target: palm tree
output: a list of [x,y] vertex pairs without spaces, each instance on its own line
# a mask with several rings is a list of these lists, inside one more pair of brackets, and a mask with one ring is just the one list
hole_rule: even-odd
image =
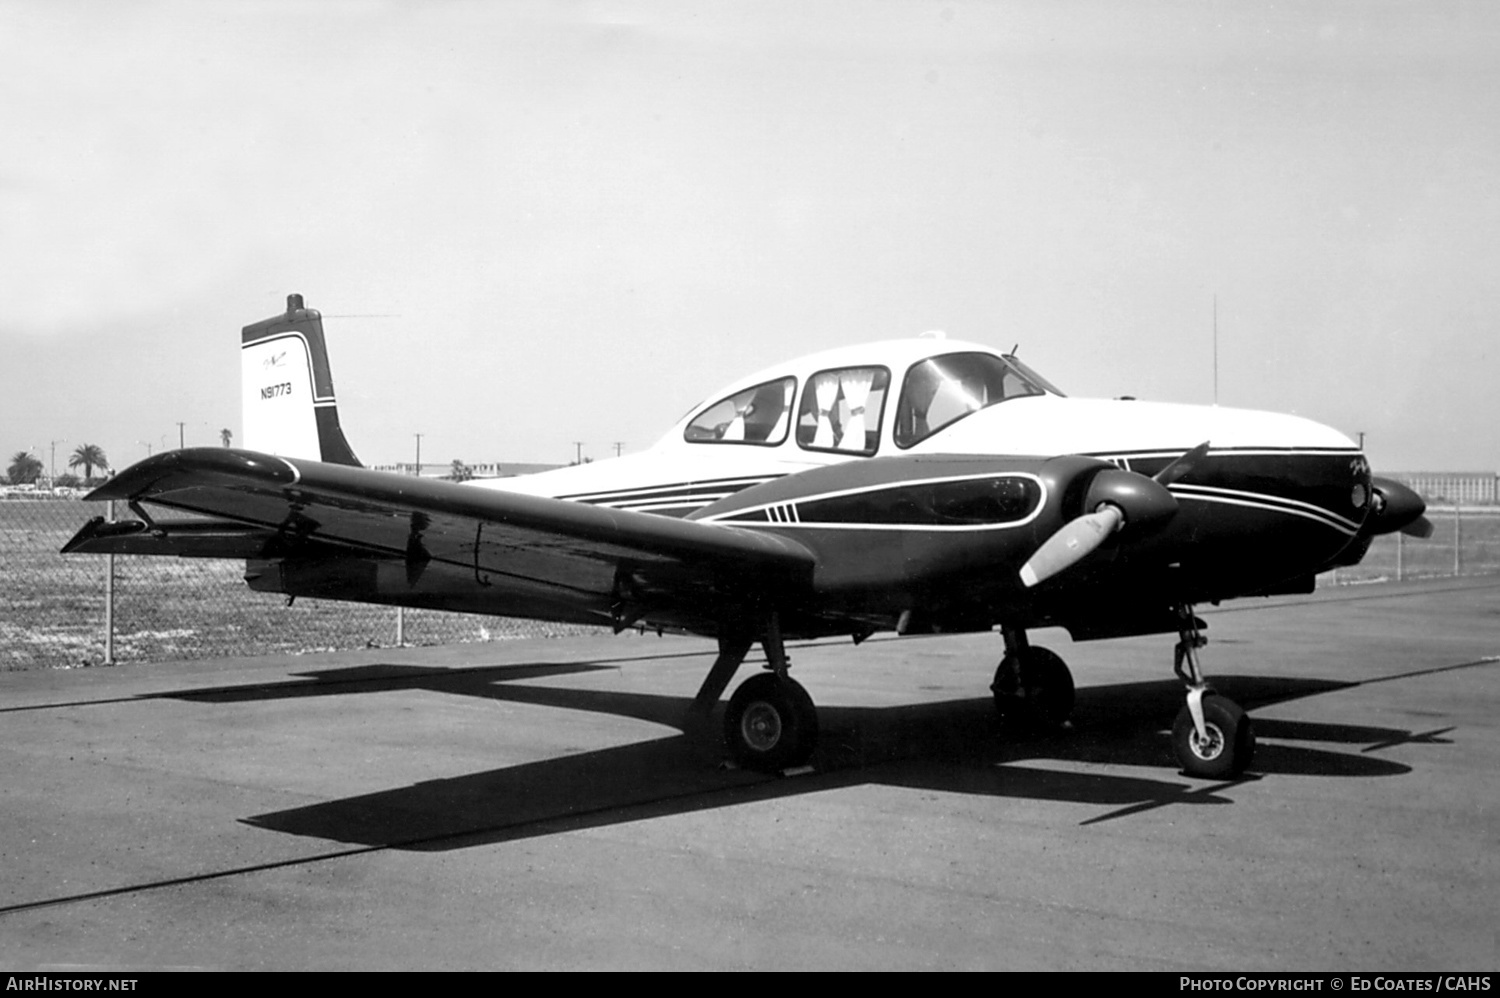
[[233,435],[231,430],[228,428],[223,428],[220,432],[222,444],[226,448],[230,447]]
[[13,456],[7,471],[8,478],[11,484],[31,484],[42,474],[43,468],[41,461],[26,451],[20,451]]
[[68,468],[75,468],[82,466],[85,470],[84,477],[86,481],[93,478],[93,469],[97,467],[104,471],[108,466],[107,458],[99,446],[91,444],[82,444],[75,451],[68,461]]

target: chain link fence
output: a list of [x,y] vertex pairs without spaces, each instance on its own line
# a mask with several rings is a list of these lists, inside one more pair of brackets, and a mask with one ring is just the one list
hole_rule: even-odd
[[1319,584],[1349,584],[1380,581],[1399,581],[1421,578],[1495,574],[1500,571],[1500,506],[1434,506],[1428,507],[1427,516],[1435,528],[1430,538],[1414,538],[1398,533],[1377,537],[1359,565],[1327,573],[1319,579]]
[[[59,554],[59,549],[90,517],[102,514],[103,506],[71,499],[8,497],[0,500],[0,669],[56,668],[119,662],[393,646],[399,643],[423,645],[588,633],[593,629],[523,620],[298,598],[290,607],[283,596],[253,592],[243,583],[241,561]],[[1500,506],[1430,508],[1435,534],[1424,541],[1393,534],[1377,538],[1361,565],[1323,575],[1321,585],[1500,572]]]

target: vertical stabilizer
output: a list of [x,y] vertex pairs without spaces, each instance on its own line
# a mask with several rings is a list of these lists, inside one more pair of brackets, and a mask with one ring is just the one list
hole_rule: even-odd
[[356,466],[360,464],[349,445],[340,426],[320,312],[304,307],[301,294],[288,295],[286,313],[244,327],[242,334],[242,411],[245,448],[271,454]]

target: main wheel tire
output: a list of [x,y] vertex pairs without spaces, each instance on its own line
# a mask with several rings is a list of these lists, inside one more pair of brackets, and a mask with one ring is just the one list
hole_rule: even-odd
[[794,680],[767,672],[752,677],[738,687],[729,702],[724,718],[726,743],[731,757],[741,767],[766,772],[776,772],[806,763],[815,748],[818,732],[817,711],[807,691]]
[[1075,688],[1070,671],[1062,659],[1048,649],[1034,646],[1026,649],[1019,658],[1008,654],[998,666],[992,686],[996,708],[1003,720],[1018,721],[1044,728],[1058,728],[1066,722],[1074,706]]
[[1222,779],[1238,775],[1250,765],[1254,754],[1255,742],[1251,720],[1238,705],[1222,696],[1207,694],[1201,700],[1206,737],[1199,736],[1190,711],[1186,705],[1181,709],[1173,725],[1172,737],[1174,752],[1184,771],[1191,776],[1210,779]]

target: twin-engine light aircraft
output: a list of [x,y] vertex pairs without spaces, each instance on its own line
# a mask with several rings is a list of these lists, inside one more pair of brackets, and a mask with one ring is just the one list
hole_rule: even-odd
[[[1362,451],[1343,434],[1307,419],[1227,408],[1068,398],[1014,356],[933,335],[820,353],[765,370],[709,396],[645,453],[516,478],[453,484],[362,468],[340,427],[320,314],[292,294],[285,314],[247,326],[241,340],[245,449],[193,448],[157,454],[123,471],[88,497],[127,501],[139,520],[88,523],[63,550],[245,559],[251,589],[300,596],[690,633],[717,638],[719,653],[692,705],[697,721],[710,713],[754,643],[763,645],[768,669],[739,685],[724,713],[729,755],[742,766],[776,772],[808,761],[817,738],[817,711],[803,687],[788,675],[787,639],[999,630],[1005,647],[991,687],[1002,716],[1061,725],[1075,699],[1071,674],[1056,654],[1028,643],[1027,630],[1060,625],[1076,640],[1177,632],[1174,669],[1188,689],[1171,737],[1177,758],[1188,774],[1215,779],[1243,771],[1255,750],[1250,721],[1236,704],[1212,692],[1198,660],[1204,639],[1192,606],[1236,597],[1310,592],[1317,572],[1358,563],[1376,534],[1424,531],[1423,501],[1398,483],[1373,477]],[[209,519],[153,520],[141,503],[206,515]]]

